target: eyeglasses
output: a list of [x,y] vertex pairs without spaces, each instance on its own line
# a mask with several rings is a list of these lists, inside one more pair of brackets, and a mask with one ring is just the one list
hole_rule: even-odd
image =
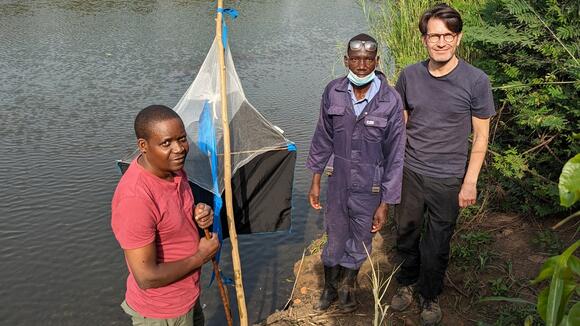
[[355,51],[361,50],[364,47],[365,50],[373,52],[377,50],[377,43],[373,41],[368,41],[354,40],[350,42],[349,41],[349,46],[350,50]]
[[426,37],[429,43],[438,43],[442,36],[443,38],[443,39],[446,43],[450,43],[454,40],[457,35],[458,34],[453,33],[439,34],[433,33],[431,34],[425,34]]

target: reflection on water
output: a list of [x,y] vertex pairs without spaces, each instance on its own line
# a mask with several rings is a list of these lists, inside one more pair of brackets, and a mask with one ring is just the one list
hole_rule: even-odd
[[[126,269],[122,254],[110,230],[110,200],[119,177],[113,162],[135,148],[132,124],[135,115],[141,108],[154,103],[174,105],[190,84],[203,60],[214,35],[214,9],[209,1],[36,0],[24,1],[0,2],[0,198],[0,280],[0,320],[7,325],[125,325],[129,322],[118,306],[123,297]],[[257,0],[232,3],[242,16],[230,23],[229,33],[233,56],[248,99],[274,124],[284,129],[288,138],[297,143],[298,155],[295,182],[293,231],[289,234],[243,236],[239,238],[247,303],[251,322],[263,318],[286,302],[292,285],[292,265],[300,256],[302,250],[322,229],[321,217],[307,208],[306,195],[310,176],[303,166],[310,138],[317,118],[320,97],[324,86],[333,76],[332,66],[341,58],[335,47],[365,29],[364,19],[353,0],[336,0],[329,11],[329,2],[302,0]],[[224,321],[216,288],[204,288],[203,301],[209,325],[222,325]],[[224,274],[232,276],[227,242],[222,256]],[[342,74],[344,69],[338,66],[335,73]]]

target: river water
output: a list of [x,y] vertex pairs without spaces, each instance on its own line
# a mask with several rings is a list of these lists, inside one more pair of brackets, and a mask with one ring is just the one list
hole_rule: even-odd
[[[141,108],[154,103],[175,105],[193,79],[214,37],[215,2],[196,0],[38,0],[0,2],[0,325],[128,325],[129,320],[118,306],[123,299],[127,272],[122,253],[110,230],[110,201],[119,176],[113,162],[132,151],[135,143],[132,127],[133,118]],[[300,258],[303,248],[322,232],[322,217],[308,208],[306,200],[310,177],[304,166],[310,138],[317,118],[321,93],[326,83],[344,71],[341,65],[341,46],[352,36],[367,29],[362,13],[354,0],[319,1],[305,0],[255,0],[232,3],[242,16],[229,23],[229,36],[232,53],[248,99],[274,124],[285,130],[287,137],[297,143],[298,153],[295,181],[292,233],[243,236],[239,238],[246,297],[250,321],[258,321],[283,305],[289,296],[293,282],[292,265]],[[208,268],[204,268],[203,296],[207,325],[225,325],[216,287],[207,288]],[[222,257],[224,273],[231,276],[230,247],[226,241]],[[237,313],[232,286],[233,311]]]

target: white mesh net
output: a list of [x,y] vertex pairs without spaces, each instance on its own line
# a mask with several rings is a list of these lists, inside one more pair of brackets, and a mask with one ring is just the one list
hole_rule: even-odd
[[[195,79],[174,109],[181,117],[187,130],[190,149],[185,166],[186,171],[190,180],[205,189],[219,195],[223,190],[223,131],[221,119],[221,88],[218,57],[219,45],[216,37]],[[286,150],[291,143],[283,135],[280,129],[274,126],[263,117],[248,101],[245,96],[228,47],[225,52],[226,82],[231,154],[232,160],[232,176],[242,166],[261,153],[272,150]],[[214,140],[217,159],[212,161],[212,137]],[[217,171],[217,185],[212,174],[212,165],[217,165]]]

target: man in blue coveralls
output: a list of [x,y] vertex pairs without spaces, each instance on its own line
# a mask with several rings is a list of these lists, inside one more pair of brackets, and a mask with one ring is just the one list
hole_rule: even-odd
[[327,163],[332,166],[332,173],[328,179],[328,187],[325,224],[328,241],[322,253],[325,285],[316,309],[324,312],[338,297],[340,310],[351,312],[356,309],[354,288],[359,269],[367,257],[364,246],[370,251],[373,234],[380,230],[386,221],[388,204],[398,204],[400,199],[405,142],[405,129],[402,102],[397,92],[389,86],[383,73],[375,70],[378,61],[376,40],[366,34],[360,34],[350,39],[344,62],[349,70],[348,75],[331,81],[326,87],[322,97],[320,115],[312,141],[306,166],[314,173],[308,199],[314,209],[320,210],[320,179]]

